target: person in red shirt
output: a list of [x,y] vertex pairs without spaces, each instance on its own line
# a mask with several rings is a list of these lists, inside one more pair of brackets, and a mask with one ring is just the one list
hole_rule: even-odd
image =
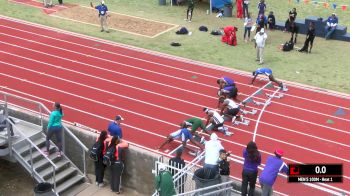
[[237,12],[236,17],[241,19],[242,17],[243,19],[243,6],[242,8],[243,4],[243,0],[236,0],[236,6]]

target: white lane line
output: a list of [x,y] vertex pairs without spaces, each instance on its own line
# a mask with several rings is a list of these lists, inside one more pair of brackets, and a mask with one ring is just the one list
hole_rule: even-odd
[[[350,122],[350,119],[340,118],[342,117],[334,116],[330,115],[319,112],[306,109],[295,106],[282,103],[273,101],[274,103],[282,105],[288,107],[305,111],[312,113],[313,113],[329,117],[336,119],[343,120],[349,122]],[[19,39],[21,39],[30,42],[36,43],[42,45],[44,45],[49,47],[53,47],[57,49],[66,50],[60,47],[55,47],[51,45],[41,43],[41,42],[34,41],[32,40],[19,37],[3,33],[0,33],[5,35]],[[92,57],[92,55],[85,54],[81,53],[86,57]],[[247,94],[241,93],[239,94],[243,95],[248,96]],[[212,86],[210,87],[212,88],[216,88],[218,87]],[[260,99],[262,99],[263,98],[257,97],[255,98]],[[279,114],[281,115],[279,116],[285,116],[283,115]],[[68,51],[71,52],[71,50]],[[107,51],[105,52],[110,52],[108,51]],[[0,26],[2,26],[1,24]],[[44,37],[46,37],[45,35]],[[167,74],[166,76],[168,76]],[[308,120],[307,122],[309,122]]]
[[[95,90],[121,97],[135,101],[145,104],[160,108],[165,110],[177,113],[188,116],[193,116],[195,115],[185,113],[166,107],[161,107],[157,105],[150,103],[142,101],[141,100],[132,98],[118,94],[98,88],[82,84],[81,83],[70,80],[60,77],[59,77],[44,73],[33,70],[34,69],[25,68],[19,65],[15,65],[11,63],[3,62],[5,61],[0,61],[1,63],[14,67],[32,72],[43,75],[60,80],[61,80],[78,85]],[[261,123],[266,125],[275,127],[291,132],[314,138],[328,142],[347,147],[350,147],[350,145],[345,144],[331,140],[316,136],[297,131],[276,125],[268,123],[262,121]],[[255,122],[257,121],[255,119],[247,118]],[[205,107],[200,105],[199,105],[200,108]],[[251,133],[248,130],[247,133]],[[78,72],[74,71],[74,72],[79,73],[81,72]],[[82,74],[85,75],[89,75],[87,74]],[[50,63],[49,66],[51,66]]]
[[[66,107],[79,112],[99,118],[105,120],[110,121],[110,119],[100,116],[96,115],[92,113],[75,108],[70,106],[64,105]],[[39,97],[29,94],[19,91],[9,88],[5,88],[7,89],[14,92],[31,97],[35,98],[36,99],[51,103],[53,103],[54,102],[40,97]],[[144,132],[161,137],[161,138],[165,138],[165,137],[146,130],[131,126],[124,123],[122,124],[125,125],[128,127]],[[341,191],[345,193],[348,193],[348,191],[335,187],[329,185],[327,186],[336,190]],[[296,163],[303,164],[305,164],[304,163],[293,160],[286,157],[283,158],[286,160],[288,160]],[[261,152],[270,155],[272,155],[273,154],[262,150],[258,150]],[[241,147],[246,147],[245,145],[237,143],[234,143],[237,145]],[[349,179],[350,179],[350,177],[344,176],[342,177]],[[241,159],[243,159],[239,156],[235,155],[234,157],[238,157]],[[325,184],[321,184],[319,185],[323,185]],[[264,164],[261,165],[265,166]],[[152,151],[154,151],[153,148]],[[177,139],[176,141],[178,142]]]
[[[173,56],[147,50],[122,44],[120,44],[112,42],[106,42],[101,40],[101,39],[89,37],[90,36],[82,36],[86,39],[87,39],[99,42],[106,43],[129,49],[129,50],[132,49],[138,51],[145,52],[148,54],[152,54],[156,56],[166,57],[179,60],[183,62],[187,62],[188,61],[198,66],[203,66],[204,63],[187,59],[185,59]],[[236,74],[246,76],[244,77],[249,77],[246,73],[242,74],[244,72],[236,70],[235,70],[228,68],[224,68],[220,66],[216,65],[209,64],[203,67],[214,69],[213,67],[218,68],[222,71],[226,71],[232,73],[232,72]],[[306,100],[324,104],[329,105],[336,107],[340,107],[344,109],[348,109],[347,107],[341,106],[336,105],[323,102],[310,99],[293,95],[289,94],[289,96],[290,96]],[[80,38],[82,37],[81,35],[65,31],[62,31],[68,35],[77,36]],[[328,94],[323,91],[318,91],[314,89],[309,89],[302,85],[303,84],[297,84],[303,86],[303,89],[312,90],[319,93]],[[349,95],[345,94],[346,95],[342,94],[341,97],[344,98],[350,99]],[[330,95],[336,95],[337,92],[331,92]],[[50,29],[52,30],[57,31],[61,31],[54,28]],[[216,77],[203,74],[202,75],[216,78]],[[158,63],[157,64],[164,66],[166,66],[166,65]],[[181,69],[176,67],[171,67],[175,69]],[[240,83],[239,84],[246,85],[248,84]],[[187,72],[189,71],[187,70],[183,70]],[[38,26],[42,29],[43,27]],[[157,62],[150,62],[152,63],[156,63]],[[125,55],[125,56],[130,57],[130,56]],[[34,25],[30,23],[32,26]],[[253,88],[257,88],[259,87],[255,87]],[[293,83],[296,84],[298,83]]]
[[[118,107],[108,104],[92,99],[64,91],[57,88],[55,88],[40,84],[30,81],[25,81],[25,82],[38,86],[49,89],[55,91],[65,94],[82,99],[103,105],[116,109],[117,109],[137,115],[150,119],[161,122],[166,124],[173,125],[177,127],[179,125],[174,124],[155,118],[146,115],[142,115],[136,112],[131,111],[123,108]],[[283,141],[273,138],[262,135],[258,135],[258,136],[272,140],[278,142],[295,147],[308,151],[323,155],[350,163],[350,160],[349,160],[339,157],[325,153],[315,150],[301,146]],[[0,75],[19,80],[21,80],[20,78],[16,77],[6,74],[0,73]]]
[[[118,74],[122,74],[121,72],[117,72],[115,71],[97,67],[89,64],[73,60],[65,58],[47,53],[39,51],[24,47],[16,45],[17,44],[12,44],[5,42],[0,41],[0,43],[2,43],[16,47],[31,51],[39,53],[62,59],[76,63],[99,69],[101,69],[105,71],[112,72]],[[339,129],[315,123],[314,123],[291,117],[280,114],[279,113],[269,112],[270,113],[275,114],[288,118],[292,118],[292,119],[301,121],[312,124],[316,126],[318,126],[322,127],[336,131],[345,133],[349,133],[349,132]],[[218,99],[204,94],[193,92],[195,91],[191,91],[179,88],[179,90],[180,90],[203,96],[214,99]],[[172,87],[172,86],[159,83],[156,84],[159,84],[173,88],[178,88],[176,87]],[[123,74],[129,76],[131,75]],[[151,80],[146,80],[149,81]],[[157,82],[152,82],[155,83]],[[138,79],[140,79],[139,77]]]

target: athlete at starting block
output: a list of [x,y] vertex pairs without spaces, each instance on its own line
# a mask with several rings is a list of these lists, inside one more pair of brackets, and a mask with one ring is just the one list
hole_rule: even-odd
[[284,87],[283,83],[275,79],[272,73],[272,70],[269,68],[258,68],[257,70],[252,72],[253,77],[251,83],[249,84],[253,84],[256,78],[259,74],[262,74],[268,76],[269,80],[276,83],[283,91],[286,91],[287,90],[285,86]]
[[[232,100],[230,99],[226,99],[222,97],[218,100],[221,104],[221,109],[220,113],[224,119],[226,121],[227,121],[231,120],[232,124],[237,124],[235,125],[242,124],[249,125],[249,120],[245,120],[243,116],[243,110],[241,109],[239,105]],[[239,116],[240,111],[242,114],[240,115]]]

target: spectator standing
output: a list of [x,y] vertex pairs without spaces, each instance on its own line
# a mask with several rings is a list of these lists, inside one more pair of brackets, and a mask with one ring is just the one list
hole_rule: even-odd
[[267,27],[268,21],[266,16],[262,14],[260,14],[257,19],[256,22],[257,26],[256,31],[256,33],[261,32],[259,31],[263,28],[267,29]]
[[297,37],[299,29],[299,28],[294,21],[293,21],[290,26],[291,40],[289,41],[295,44],[297,43]]
[[186,14],[187,12],[186,18],[185,20],[189,22],[193,21],[192,20],[192,18],[194,7],[194,0],[187,0],[188,6],[187,10]]
[[255,38],[254,36],[255,41],[256,45],[255,43],[257,53],[257,57],[256,61],[259,61],[259,65],[264,63],[264,52],[265,42],[267,38],[267,34],[265,33],[264,28],[261,28],[260,32],[256,33]]
[[260,176],[259,177],[259,181],[261,185],[262,189],[262,196],[268,196],[272,195],[273,191],[273,184],[274,184],[278,174],[280,172],[284,173],[289,174],[289,170],[287,164],[283,162],[284,161],[280,158],[283,156],[283,150],[278,149],[274,151],[275,156],[269,156],[267,160],[266,164]]
[[[247,44],[248,40],[250,40],[250,33],[253,25],[253,21],[251,17],[251,14],[249,13],[247,13],[244,24],[245,29],[244,34],[244,39]],[[246,37],[247,33],[248,35],[247,40]]]
[[243,19],[243,0],[236,0],[236,10],[237,14],[236,12],[236,17],[241,19],[242,17]]
[[114,136],[118,136],[121,140],[122,138],[121,120],[122,122],[124,119],[121,115],[117,115],[115,118],[115,120],[110,123],[108,127],[108,129],[109,135]]
[[114,156],[115,160],[114,159],[114,164],[111,165],[111,178],[110,182],[111,184],[111,188],[112,192],[116,192],[118,194],[122,193],[121,192],[121,184],[122,180],[121,179],[124,168],[124,164],[123,159],[125,158],[121,156],[123,156],[123,150],[126,148],[128,148],[129,144],[116,136],[114,136],[111,141],[108,147],[109,148],[115,148],[115,152]]
[[[218,161],[219,168],[219,172],[221,179],[221,183],[228,182],[230,181],[230,164],[228,160],[228,156],[231,154],[225,151],[227,150],[222,149],[218,152],[220,153],[219,163]],[[230,191],[228,190],[226,190],[223,195],[230,195]],[[228,185],[225,185],[221,188],[226,188],[230,187],[229,183]]]
[[244,18],[248,17],[248,12],[249,14],[248,8],[249,4],[249,0],[243,0],[243,6],[242,4],[243,10],[243,16]]
[[[180,170],[185,167],[185,163],[184,159],[181,158],[183,150],[182,148],[178,148],[176,152],[176,156],[170,159],[169,161],[169,165],[176,168]],[[184,193],[185,183],[186,177],[185,175],[179,179],[179,182],[178,180],[176,185],[175,183],[175,187],[178,187],[178,192],[179,194]],[[179,172],[175,169],[170,169],[171,175],[174,176]]]
[[220,172],[219,171],[218,164],[220,154],[220,150],[224,149],[221,143],[218,139],[218,136],[214,133],[213,132],[210,136],[210,140],[205,142],[205,155],[204,168],[207,168],[211,170],[211,172],[216,173]]
[[325,29],[325,39],[329,39],[330,37],[334,32],[338,24],[338,18],[337,18],[335,13],[334,13],[327,19],[327,23]]
[[104,186],[104,182],[103,181],[104,177],[104,173],[106,165],[103,164],[103,156],[106,152],[106,151],[108,144],[106,141],[106,140],[108,136],[107,131],[103,130],[100,134],[98,138],[97,137],[97,141],[99,144],[100,150],[99,152],[97,161],[93,162],[95,163],[95,168],[96,184],[97,186],[102,187]]
[[104,1],[102,0],[100,5],[99,5],[95,7],[93,6],[92,2],[90,2],[90,6],[93,8],[97,9],[99,13],[98,18],[99,16],[101,28],[101,32],[104,32],[109,33],[107,22],[107,18],[108,14],[107,15],[108,10],[107,6],[106,6]]
[[294,22],[295,22],[297,14],[296,8],[293,8],[293,9],[289,11],[289,15],[288,18],[285,23],[285,31],[290,31],[290,25]]
[[[308,29],[307,36],[306,34],[306,39],[304,43],[304,46],[298,51],[301,52],[306,52],[311,53],[311,50],[313,46],[313,42],[315,37],[315,24],[314,22],[310,22]],[[310,50],[309,48],[310,45]]]
[[46,8],[53,7],[53,3],[52,0],[44,0],[44,7]]
[[58,149],[57,156],[60,157],[62,156],[62,117],[64,116],[62,108],[59,102],[55,102],[53,106],[54,108],[50,115],[48,124],[47,128],[48,130],[46,138],[46,149],[44,152],[44,153],[47,157],[49,154],[50,145],[50,141],[51,137],[55,134],[57,142]]
[[63,0],[58,0],[59,4],[59,5],[63,5]]
[[156,189],[160,196],[171,196],[176,195],[176,191],[175,190],[173,181],[172,176],[170,172],[166,170],[166,166],[164,164],[160,164],[159,167],[159,174],[155,179],[155,185]]
[[[255,187],[258,171],[258,167],[261,163],[261,155],[255,142],[251,141],[247,144],[247,146],[243,151],[244,164],[243,166],[242,177],[241,196],[246,196],[248,192],[248,196],[254,196],[255,191]],[[247,190],[248,184],[249,182],[249,193]]]
[[272,30],[275,28],[275,24],[276,22],[274,14],[271,10],[268,16],[268,20],[267,18],[268,21],[269,29]]
[[260,14],[264,15],[266,8],[265,0],[260,0],[260,2],[259,2],[257,7],[258,9],[258,17]]

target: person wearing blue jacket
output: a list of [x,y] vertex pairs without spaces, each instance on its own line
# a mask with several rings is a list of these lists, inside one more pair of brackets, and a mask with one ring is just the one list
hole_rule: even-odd
[[57,152],[57,156],[60,157],[62,156],[62,122],[63,112],[60,103],[56,102],[54,104],[54,111],[51,112],[47,128],[46,147],[46,151],[45,149],[44,153],[47,157],[49,154],[50,144],[50,140],[53,135],[54,134],[55,134],[57,142],[57,147],[58,145],[59,151]]
[[338,18],[337,18],[335,13],[333,13],[327,20],[326,26],[325,29],[325,39],[329,39],[330,37],[334,32],[335,31],[338,24]]
[[289,169],[286,163],[285,164],[281,158],[283,155],[283,150],[278,149],[274,151],[275,156],[269,156],[267,160],[266,164],[259,178],[260,183],[262,188],[262,196],[268,196],[272,195],[273,191],[273,186],[276,180],[277,176],[279,172],[286,173],[288,176],[289,172]]
[[[247,146],[243,151],[244,164],[243,166],[242,177],[241,196],[246,196],[248,192],[248,196],[254,196],[255,192],[255,187],[258,171],[258,167],[261,163],[261,155],[255,142],[251,141],[247,144]],[[248,184],[249,182],[249,193],[247,190]]]

